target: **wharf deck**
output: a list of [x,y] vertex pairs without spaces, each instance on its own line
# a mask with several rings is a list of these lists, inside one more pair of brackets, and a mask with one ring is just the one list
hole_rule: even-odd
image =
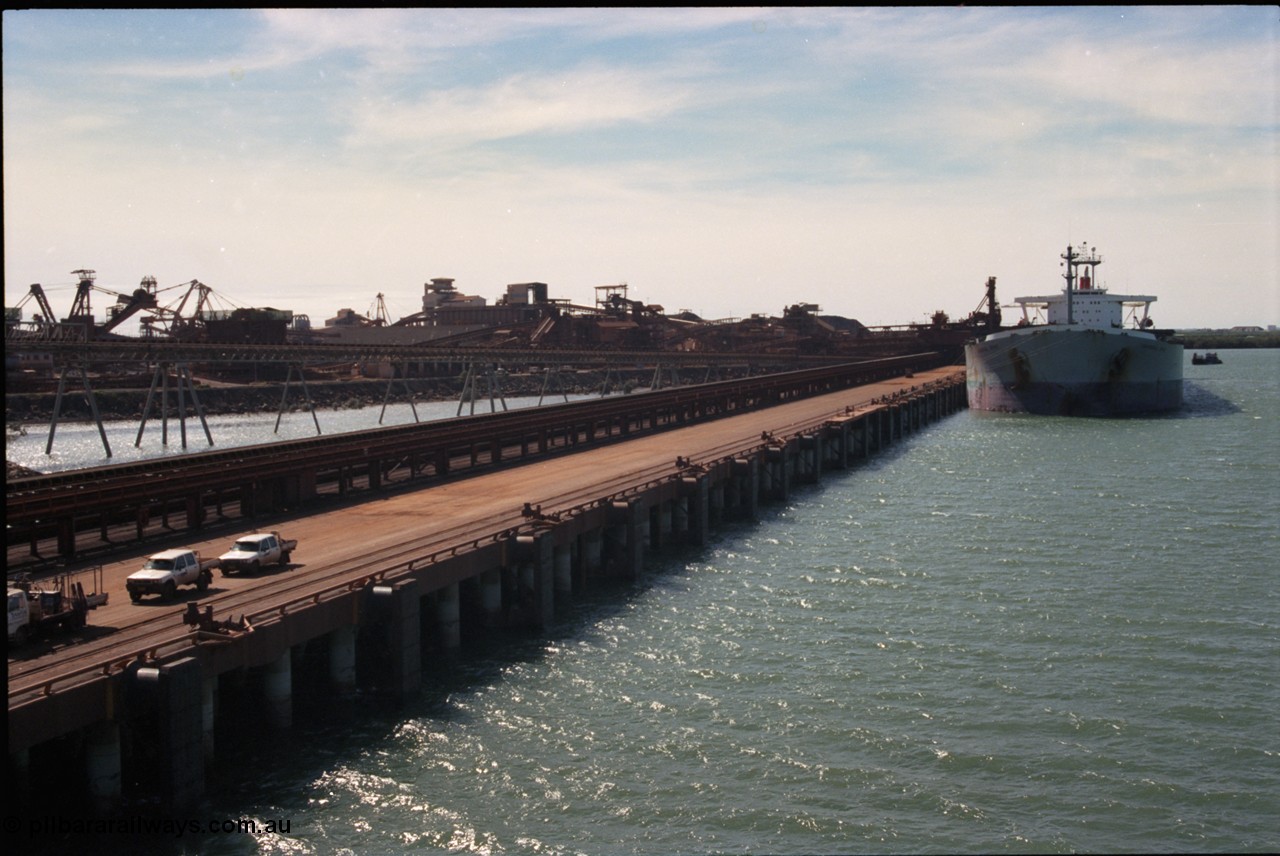
[[[628,484],[645,482],[661,471],[674,472],[677,456],[697,463],[758,446],[764,433],[779,436],[797,433],[854,408],[866,408],[885,398],[953,376],[962,369],[947,367],[720,419],[526,464],[514,464],[499,471],[387,495],[371,494],[338,509],[273,519],[269,527],[299,541],[291,574],[316,574],[322,569],[362,566],[370,555],[403,545],[427,533],[451,533],[458,545],[523,522],[522,508],[527,503],[547,514],[623,490]],[[127,557],[103,564],[105,589],[112,594],[108,605],[92,613],[93,626],[123,630],[162,610],[176,614],[183,610],[183,596],[174,604],[130,604],[123,580],[136,569],[141,552],[132,551]],[[268,584],[280,574],[257,577],[218,578],[199,602],[216,605],[226,596]],[[184,544],[209,557],[224,553],[230,538],[223,536]],[[53,656],[67,657],[71,652],[65,648]]]
[[[628,505],[617,500],[631,492],[650,513],[681,487],[682,475],[702,467],[727,467],[748,457],[764,461],[768,447],[784,446],[859,417],[887,413],[916,394],[926,397],[963,388],[963,368],[951,366],[873,383],[525,463],[464,478],[391,493],[370,493],[337,508],[276,518],[263,525],[299,542],[290,566],[251,576],[216,577],[208,592],[182,592],[175,601],[130,603],[123,580],[138,567],[143,547],[102,564],[102,578],[110,603],[94,611],[84,630],[9,653],[10,747],[25,747],[112,716],[125,673],[140,666],[197,661],[207,682],[229,669],[262,667],[293,647],[343,626],[366,623],[367,594],[410,582],[411,600],[453,605],[451,621],[457,623],[457,584],[519,567],[516,553],[537,546],[536,517],[561,536],[585,537],[571,533],[575,512],[598,534]],[[199,646],[182,616],[195,603],[222,618],[247,617],[256,629],[246,645]],[[213,538],[198,532],[185,545],[211,557],[223,553],[233,536]],[[635,556],[644,553],[635,528],[624,538]],[[549,608],[546,588],[534,613]],[[412,684],[412,662],[400,674]],[[520,588],[522,570],[509,580]]]
[[939,354],[926,353],[664,389],[548,406],[239,447],[8,480],[6,484],[7,555],[10,571],[55,561],[70,562],[91,552],[117,553],[127,542],[179,537],[178,529],[195,539],[206,525],[228,525],[235,519],[263,519],[290,512],[314,511],[317,504],[345,500],[352,491],[393,491],[424,479],[434,482],[572,451],[773,406],[939,366]]

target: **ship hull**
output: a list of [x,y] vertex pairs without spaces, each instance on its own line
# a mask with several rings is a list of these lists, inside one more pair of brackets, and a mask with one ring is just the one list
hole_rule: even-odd
[[1183,403],[1183,349],[1144,332],[1043,326],[1003,331],[966,345],[967,398],[971,410],[1079,416],[1117,416],[1178,410]]

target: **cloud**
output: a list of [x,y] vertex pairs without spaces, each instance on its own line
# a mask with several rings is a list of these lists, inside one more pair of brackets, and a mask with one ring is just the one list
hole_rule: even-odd
[[513,76],[484,87],[460,87],[429,92],[409,104],[385,101],[363,104],[352,114],[351,129],[344,140],[348,146],[375,146],[387,144],[432,143],[458,148],[474,143],[527,135],[560,134],[637,122],[649,122],[677,111],[691,102],[690,95],[666,81],[656,81],[652,75],[589,66],[551,75],[528,74]]
[[1109,119],[1124,118],[1131,122],[1150,120],[1177,125],[1247,127],[1274,123],[1276,116],[1275,44],[1213,48],[1200,46],[1189,52],[1185,43],[1174,45],[1134,45],[1081,37],[1053,49],[1043,62],[1023,69],[1028,79],[1044,85],[1080,107],[1074,122],[1096,121],[1099,116]]

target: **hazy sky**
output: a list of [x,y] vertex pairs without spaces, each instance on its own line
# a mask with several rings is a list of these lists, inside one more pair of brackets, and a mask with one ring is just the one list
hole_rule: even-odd
[[[496,299],[510,282],[546,281],[552,296],[591,305],[596,286],[628,283],[631,298],[713,318],[774,314],[799,301],[873,325],[926,321],[935,309],[961,317],[979,306],[986,277],[996,275],[1002,300],[1060,290],[1059,253],[1084,240],[1105,256],[1099,279],[1114,292],[1158,295],[1152,316],[1161,328],[1280,323],[1277,8],[1263,7],[445,10],[5,11],[3,21],[5,304],[12,306],[40,281],[60,316],[70,310],[78,268],[94,268],[103,288],[128,293],[151,274],[174,303],[194,278],[214,288],[222,306],[271,306],[308,314],[317,326],[343,306],[369,313],[381,292],[393,318],[420,310],[424,281],[451,276],[461,292]],[[100,319],[113,298],[97,294],[93,308]]]

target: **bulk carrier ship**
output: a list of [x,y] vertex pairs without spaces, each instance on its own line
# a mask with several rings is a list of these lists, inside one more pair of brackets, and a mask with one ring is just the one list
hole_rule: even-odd
[[1170,411],[1181,407],[1183,399],[1183,347],[1166,341],[1173,331],[1156,331],[1148,311],[1156,296],[1114,295],[1096,284],[1096,267],[1103,262],[1094,249],[1068,247],[1064,255],[1066,288],[1058,295],[1016,298],[1023,309],[1023,320],[1018,326],[992,333],[965,345],[968,404],[974,410],[1081,416],[1113,416]]

